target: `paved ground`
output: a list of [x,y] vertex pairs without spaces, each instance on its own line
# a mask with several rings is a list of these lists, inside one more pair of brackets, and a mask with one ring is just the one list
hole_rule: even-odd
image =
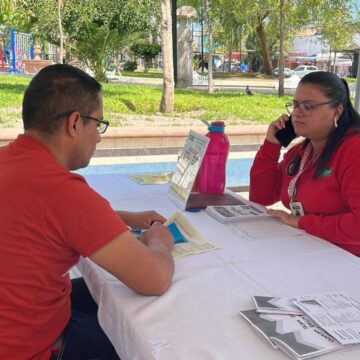
[[[224,89],[245,90],[248,85],[252,90],[263,93],[276,93],[279,91],[277,89],[278,79],[265,79],[251,78],[229,77],[231,78],[217,79],[219,78],[214,79],[214,85],[215,89]],[[148,84],[148,85],[161,86],[164,80],[157,78],[126,77],[122,77],[122,81],[131,83]],[[294,93],[295,86],[293,84],[290,88],[289,80],[286,78],[285,85],[285,92],[290,94]],[[110,79],[110,82],[121,82],[121,79]],[[208,86],[194,86],[192,87],[200,89],[202,88],[206,89]]]

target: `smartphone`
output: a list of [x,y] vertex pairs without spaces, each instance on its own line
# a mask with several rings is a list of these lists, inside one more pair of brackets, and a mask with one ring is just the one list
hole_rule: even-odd
[[285,128],[278,130],[275,134],[275,136],[277,139],[282,145],[282,146],[286,147],[290,144],[292,140],[296,138],[297,136],[295,133],[291,118],[290,116],[287,122],[286,120]]

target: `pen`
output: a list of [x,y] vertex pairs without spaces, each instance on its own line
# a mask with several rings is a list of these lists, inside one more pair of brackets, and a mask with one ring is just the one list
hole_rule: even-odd
[[186,210],[186,211],[191,212],[199,212],[204,209],[200,208],[189,208],[187,209]]

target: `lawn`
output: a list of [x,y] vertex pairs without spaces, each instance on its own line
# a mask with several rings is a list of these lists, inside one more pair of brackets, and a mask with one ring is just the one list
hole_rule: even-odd
[[[292,98],[288,96],[281,98],[275,95],[256,93],[252,96],[248,96],[242,91],[219,91],[213,94],[209,94],[205,91],[186,89],[175,89],[175,107],[173,116],[163,115],[158,112],[162,91],[161,87],[128,83],[109,83],[103,85],[104,111],[104,117],[110,120],[112,126],[122,126],[127,125],[125,120],[128,115],[147,116],[150,120],[152,116],[161,117],[169,120],[167,125],[182,125],[182,117],[197,119],[216,120],[224,120],[227,125],[267,123],[279,116],[285,109],[284,104]],[[0,75],[0,127],[10,127],[21,118],[21,105],[23,93],[31,78],[12,75]]]

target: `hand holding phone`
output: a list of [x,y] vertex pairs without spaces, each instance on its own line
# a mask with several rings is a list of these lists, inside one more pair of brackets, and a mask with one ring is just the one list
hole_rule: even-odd
[[286,147],[290,144],[292,140],[296,138],[297,136],[294,130],[294,128],[292,122],[291,115],[288,120],[285,124],[285,128],[279,130],[274,134],[277,139],[282,145],[282,146]]

